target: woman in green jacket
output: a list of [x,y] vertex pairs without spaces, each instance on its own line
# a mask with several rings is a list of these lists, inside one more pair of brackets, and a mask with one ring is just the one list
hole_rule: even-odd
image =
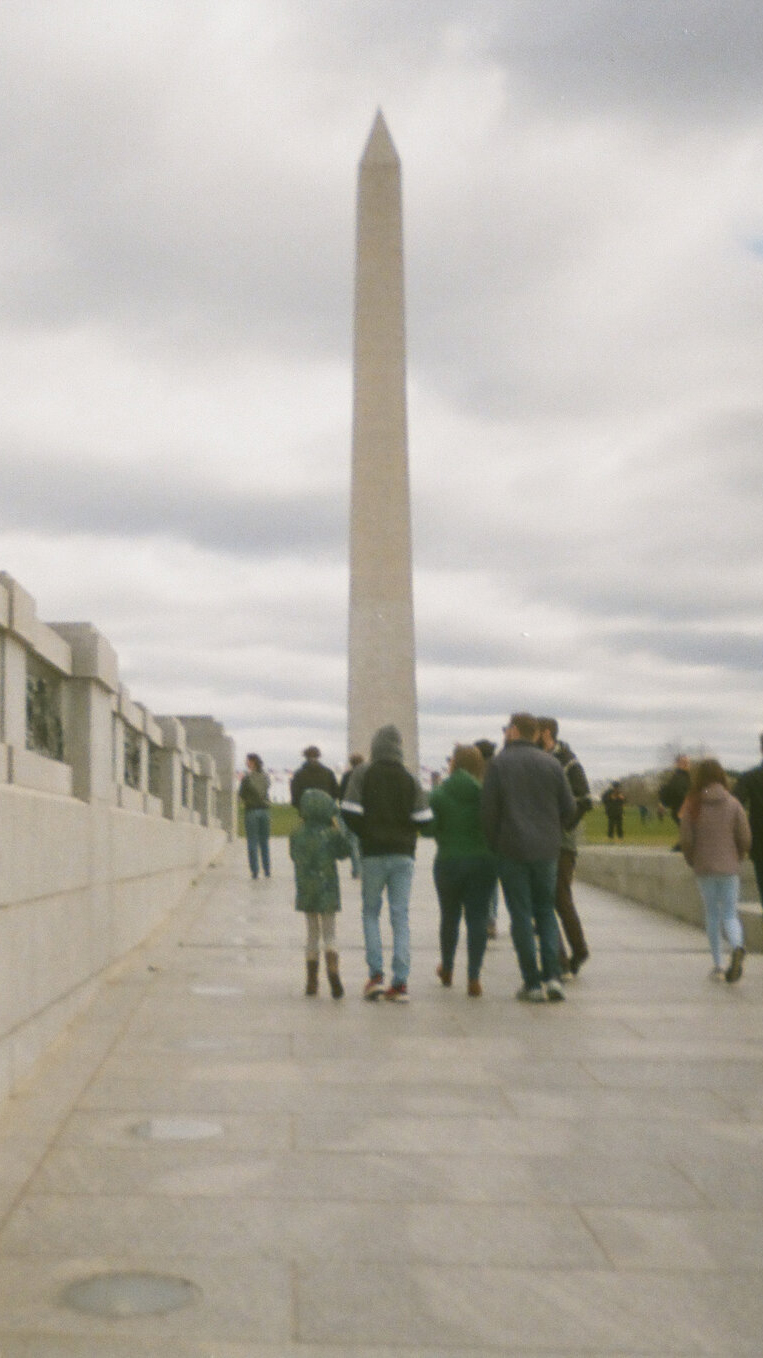
[[441,962],[436,972],[445,987],[452,985],[453,969],[462,913],[465,919],[467,939],[468,996],[475,997],[482,995],[480,973],[486,947],[489,906],[496,880],[495,860],[488,848],[482,828],[480,806],[484,759],[475,746],[456,745],[451,758],[449,775],[430,795],[430,805],[434,819],[433,834],[438,847],[433,868],[441,915],[440,934]]

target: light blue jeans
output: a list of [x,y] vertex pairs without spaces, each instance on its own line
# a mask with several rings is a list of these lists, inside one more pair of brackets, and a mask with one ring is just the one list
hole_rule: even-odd
[[737,913],[740,885],[738,874],[701,874],[696,879],[705,907],[706,930],[715,967],[721,968],[723,964],[722,941],[722,931],[732,948],[744,946],[743,929]]
[[392,984],[399,985],[407,981],[410,968],[409,901],[415,863],[413,857],[397,854],[362,857],[362,914],[367,966],[371,977],[384,974],[380,918],[384,890],[386,886],[393,935]]
[[270,855],[269,846],[270,824],[270,812],[264,808],[250,808],[245,811],[245,828],[250,870],[253,878],[258,878],[258,851],[262,861],[262,866],[265,876],[270,876]]

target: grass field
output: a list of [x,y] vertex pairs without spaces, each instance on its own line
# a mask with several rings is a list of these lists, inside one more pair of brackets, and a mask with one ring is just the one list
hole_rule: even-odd
[[[624,814],[624,842],[640,846],[660,846],[670,848],[678,840],[678,830],[672,819],[667,815],[660,823],[652,812],[642,825],[637,807],[626,806]],[[592,811],[585,817],[580,838],[581,843],[594,844],[607,842],[607,822],[604,808],[597,804]]]
[[[626,807],[624,815],[624,842],[637,845],[670,847],[677,841],[677,830],[672,820],[667,817],[660,823],[652,813],[642,826],[637,807]],[[581,842],[595,844],[607,842],[606,814],[599,804],[584,819]],[[287,836],[298,822],[297,811],[289,804],[275,803],[271,808],[271,835],[276,836]],[[239,834],[243,835],[243,812],[239,809]]]

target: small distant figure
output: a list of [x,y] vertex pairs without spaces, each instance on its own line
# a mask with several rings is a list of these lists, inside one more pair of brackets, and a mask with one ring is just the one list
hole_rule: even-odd
[[641,825],[645,826],[649,817],[649,809],[645,804],[641,803],[638,807],[638,811]]
[[623,814],[626,801],[620,781],[616,780],[606,790],[602,796],[602,803],[604,807],[607,819],[607,839],[614,841],[615,836],[623,841],[624,836]]
[[[361,875],[361,864],[360,843],[357,835],[350,830],[340,812],[339,821],[348,834],[351,850],[352,879],[359,879]],[[339,782],[339,802],[343,799],[350,779],[354,770],[365,762],[363,754],[354,753],[349,756],[348,767],[344,772]]]
[[[668,811],[677,827],[680,823],[680,813],[689,790],[690,778],[690,761],[688,756],[684,754],[678,754],[674,761],[674,766],[668,777],[662,782],[658,790],[658,798],[660,805]],[[680,838],[673,846],[672,852],[680,852],[682,847]]]
[[247,771],[240,780],[238,794],[244,808],[244,822],[250,871],[253,879],[258,879],[260,857],[265,877],[270,877],[270,855],[269,848],[270,824],[269,775],[264,771],[262,758],[257,753],[249,753],[246,758]]
[[339,786],[335,773],[321,762],[321,751],[316,745],[310,745],[303,752],[304,762],[292,777],[290,785],[290,797],[292,805],[299,810],[303,793],[309,788],[316,788],[325,792],[337,802],[339,795]]
[[[752,834],[752,844],[750,855],[753,864],[760,899],[763,904],[763,761],[756,766],[740,775],[733,792],[747,811]],[[763,756],[763,733],[759,738],[761,752]]]
[[321,789],[311,788],[303,793],[299,808],[302,823],[290,834],[289,849],[295,872],[296,888],[295,909],[305,913],[307,926],[306,963],[307,976],[305,994],[312,997],[318,993],[321,938],[324,946],[326,969],[332,996],[340,999],[344,993],[339,970],[339,956],[336,946],[336,915],[341,908],[339,880],[336,861],[351,856],[347,832],[335,825],[336,805],[332,797]]
[[[752,836],[749,822],[743,806],[729,791],[725,772],[717,759],[702,759],[695,767],[680,819],[681,843],[685,859],[694,872],[705,906],[706,928],[713,959],[712,977],[734,983],[741,977],[745,952],[743,929],[738,914],[740,860],[750,851]],[[721,936],[723,931],[732,950],[729,965],[724,972]]]

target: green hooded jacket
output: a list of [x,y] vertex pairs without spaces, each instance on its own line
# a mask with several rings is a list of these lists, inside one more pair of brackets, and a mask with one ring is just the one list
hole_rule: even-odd
[[350,856],[350,843],[346,832],[332,823],[337,813],[336,803],[326,792],[312,787],[302,794],[299,807],[302,824],[291,833],[289,843],[290,855],[294,864],[296,884],[296,910],[310,913],[331,913],[341,910],[339,880],[336,861]]

